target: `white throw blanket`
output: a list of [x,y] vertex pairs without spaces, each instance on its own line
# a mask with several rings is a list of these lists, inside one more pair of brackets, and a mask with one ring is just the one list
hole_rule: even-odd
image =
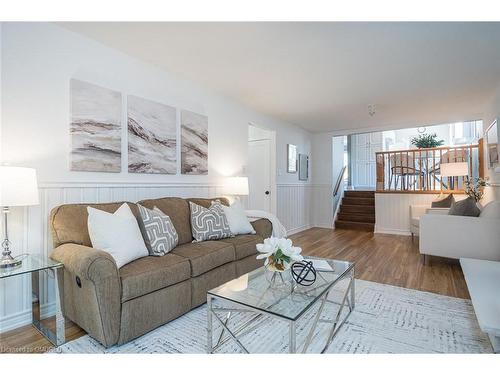
[[272,224],[272,236],[279,238],[287,238],[287,232],[285,228],[281,223],[276,216],[268,212],[259,210],[245,210],[246,214],[250,222],[252,222],[261,219],[268,219]]

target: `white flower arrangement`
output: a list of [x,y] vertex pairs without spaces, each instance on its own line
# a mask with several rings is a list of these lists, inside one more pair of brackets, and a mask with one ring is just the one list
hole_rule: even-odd
[[270,237],[272,238],[265,239],[263,244],[257,244],[257,249],[260,253],[257,257],[257,259],[265,259],[265,266],[272,271],[282,272],[290,268],[293,263],[298,261],[302,261],[303,257],[300,254],[302,250],[300,247],[294,247],[292,242],[290,239]]

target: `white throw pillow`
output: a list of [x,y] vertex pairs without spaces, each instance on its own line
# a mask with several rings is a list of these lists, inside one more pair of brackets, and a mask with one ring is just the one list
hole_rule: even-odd
[[223,209],[228,221],[230,229],[233,235],[248,234],[254,234],[256,233],[247,216],[244,209],[239,201],[235,201],[230,207],[224,206],[223,205]]
[[138,223],[128,204],[125,203],[113,214],[87,206],[88,216],[88,229],[93,248],[99,249],[108,253],[114,258],[118,268],[136,259],[150,255],[144,241]]
[[487,204],[484,207],[481,211],[480,216],[482,218],[496,219],[500,219],[500,201],[492,201]]

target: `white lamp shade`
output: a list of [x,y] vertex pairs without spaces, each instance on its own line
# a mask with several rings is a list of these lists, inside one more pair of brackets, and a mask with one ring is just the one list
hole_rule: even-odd
[[468,175],[469,171],[468,170],[468,163],[466,162],[453,162],[451,163],[442,163],[440,167],[441,172],[441,176],[448,177],[460,176],[464,176]]
[[37,205],[39,202],[39,198],[36,174],[36,170],[32,168],[17,167],[9,166],[0,166],[0,206],[22,206]]
[[248,177],[228,177],[225,182],[224,186],[224,190],[225,194],[232,195],[236,195],[245,196],[249,195]]

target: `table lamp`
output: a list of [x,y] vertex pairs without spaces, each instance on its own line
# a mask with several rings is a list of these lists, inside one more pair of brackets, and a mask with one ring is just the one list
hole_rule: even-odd
[[[448,163],[442,163],[440,167],[440,171],[441,177],[451,177],[468,176],[469,171],[468,164],[467,162],[452,162]],[[453,188],[449,190],[454,190],[453,178],[452,180],[452,184]],[[442,188],[442,183],[441,186]]]
[[4,221],[4,239],[1,244],[2,248],[2,255],[0,259],[0,269],[4,269],[14,267],[21,265],[22,260],[13,258],[10,249],[10,243],[8,235],[8,216],[10,207],[36,205],[39,203],[39,198],[36,174],[36,170],[32,168],[17,167],[9,166],[0,166],[0,206],[3,207]]
[[225,181],[223,190],[225,194],[237,197],[240,196],[249,196],[249,188],[248,177],[228,177]]

